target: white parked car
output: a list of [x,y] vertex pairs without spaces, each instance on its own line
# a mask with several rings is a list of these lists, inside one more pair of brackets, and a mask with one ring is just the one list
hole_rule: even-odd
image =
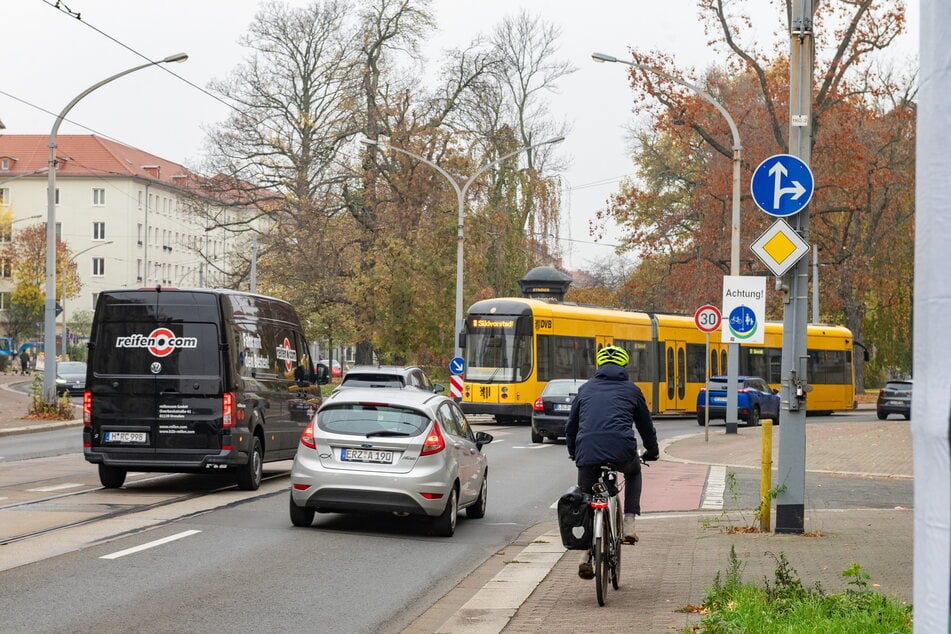
[[493,439],[489,433],[473,431],[458,405],[448,397],[424,391],[386,388],[355,388],[341,391],[326,399],[301,437],[291,473],[290,518],[294,526],[311,526],[316,512],[378,512],[429,516],[433,534],[446,537],[454,535],[458,511],[464,508],[469,518],[482,518],[486,512],[488,464],[481,448]]

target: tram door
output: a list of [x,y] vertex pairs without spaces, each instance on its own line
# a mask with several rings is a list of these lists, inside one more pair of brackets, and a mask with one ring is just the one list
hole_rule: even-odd
[[687,370],[686,343],[682,341],[666,341],[665,346],[666,390],[665,394],[667,406],[661,409],[667,412],[686,410],[691,404],[686,402],[686,374]]

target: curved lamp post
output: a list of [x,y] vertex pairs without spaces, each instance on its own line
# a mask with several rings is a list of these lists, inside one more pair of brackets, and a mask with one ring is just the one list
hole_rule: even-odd
[[361,139],[362,144],[373,145],[387,148],[393,151],[407,155],[430,166],[448,180],[456,193],[458,210],[457,236],[455,312],[454,351],[456,357],[462,357],[462,352],[459,342],[459,336],[462,331],[463,281],[464,206],[464,202],[467,191],[479,176],[492,167],[520,153],[540,146],[558,143],[564,140],[565,136],[560,136],[544,141],[525,146],[508,153],[493,161],[478,168],[461,187],[458,181],[440,166],[425,158],[407,150],[377,140]]
[[46,285],[46,296],[44,316],[44,373],[43,390],[45,403],[54,404],[56,400],[55,380],[56,372],[55,332],[56,246],[55,209],[56,175],[56,139],[59,127],[68,113],[79,101],[98,88],[130,73],[162,63],[183,62],[189,58],[186,53],[178,53],[157,61],[153,61],[133,67],[109,77],[91,86],[72,99],[58,115],[49,134],[47,214]]
[[[624,64],[665,78],[692,90],[716,108],[725,119],[730,127],[733,143],[732,208],[730,276],[739,276],[740,221],[740,192],[741,158],[742,149],[738,129],[733,119],[724,106],[700,87],[655,68],[601,53],[592,53],[592,59],[597,62],[610,62]],[[726,415],[726,433],[737,433],[738,343],[728,343],[728,364],[727,371],[728,377]]]
[[[63,318],[62,323],[62,358],[65,362],[67,356],[68,350],[65,303],[66,304],[66,274],[65,267],[62,281],[61,304]],[[74,254],[67,259],[67,264],[75,260],[79,255],[100,247],[111,244],[115,241],[107,241],[93,245]]]

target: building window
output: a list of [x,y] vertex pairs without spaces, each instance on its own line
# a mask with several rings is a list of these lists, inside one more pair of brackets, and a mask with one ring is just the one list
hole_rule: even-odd
[[10,278],[12,275],[12,264],[10,258],[0,258],[0,278]]
[[0,292],[0,310],[7,309],[10,305],[10,292]]
[[57,239],[62,239],[62,227],[60,222],[56,222],[55,225],[55,234]]
[[8,205],[10,202],[10,193],[9,188],[0,188],[0,205]]
[[95,277],[100,277],[104,276],[104,258],[100,257],[93,257],[92,260],[92,275]]
[[93,206],[101,206],[105,205],[105,188],[93,188]]
[[93,240],[104,240],[106,236],[105,226],[105,222],[93,222]]
[[140,189],[138,192],[138,208],[141,209],[142,207],[143,197],[143,193]]
[[143,227],[142,223],[138,223],[137,228],[137,244],[141,246],[142,244],[142,231]]
[[9,170],[9,160],[5,158],[4,159],[0,159],[0,170],[7,171]]
[[54,196],[55,201],[54,204],[59,206],[60,202],[60,189],[56,188]]
[[8,243],[12,241],[12,222],[5,224],[0,224],[0,243]]

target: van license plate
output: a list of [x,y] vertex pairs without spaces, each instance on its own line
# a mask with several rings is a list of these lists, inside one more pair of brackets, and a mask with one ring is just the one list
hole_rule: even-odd
[[356,462],[392,464],[393,460],[393,451],[370,450],[343,448],[341,451],[341,461]]
[[106,431],[104,437],[105,442],[110,443],[147,443],[147,436],[146,432]]

